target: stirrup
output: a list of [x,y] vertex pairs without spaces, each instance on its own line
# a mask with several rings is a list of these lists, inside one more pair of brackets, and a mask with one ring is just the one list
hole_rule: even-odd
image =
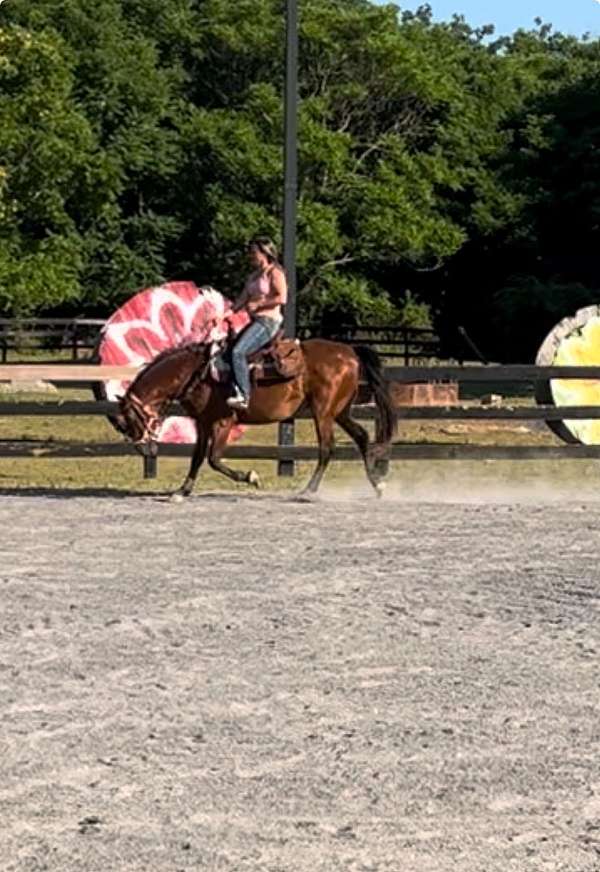
[[234,395],[226,399],[226,403],[229,407],[233,408],[242,409],[247,409],[249,404],[248,400],[244,396],[240,390],[237,387]]

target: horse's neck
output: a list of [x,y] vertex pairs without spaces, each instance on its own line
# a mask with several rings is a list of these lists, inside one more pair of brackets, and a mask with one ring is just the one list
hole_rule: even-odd
[[136,394],[144,401],[154,395],[159,395],[162,401],[171,400],[176,398],[198,369],[206,360],[206,350],[201,347],[197,349],[184,349],[178,350],[154,362],[140,375],[134,388]]

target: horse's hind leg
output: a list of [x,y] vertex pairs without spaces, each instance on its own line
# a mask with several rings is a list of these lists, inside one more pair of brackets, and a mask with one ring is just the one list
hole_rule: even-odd
[[224,464],[221,458],[226,446],[228,438],[234,423],[234,419],[230,417],[217,422],[213,425],[212,436],[209,451],[208,460],[210,467],[236,482],[244,482],[260,488],[260,479],[257,473],[253,470],[246,472],[238,471]]
[[319,487],[324,474],[328,466],[332,456],[334,448],[334,420],[332,414],[320,415],[313,409],[314,418],[319,444],[319,454],[318,463],[308,484],[303,492],[305,494],[315,494]]
[[381,497],[383,492],[383,485],[381,481],[381,477],[377,471],[375,459],[370,449],[370,444],[369,435],[366,429],[364,428],[350,416],[350,407],[347,407],[336,419],[337,424],[351,437],[357,446],[363,459],[367,476],[378,497]]

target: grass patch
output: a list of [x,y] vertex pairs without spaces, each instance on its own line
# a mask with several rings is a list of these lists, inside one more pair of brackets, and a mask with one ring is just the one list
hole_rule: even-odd
[[[141,456],[116,458],[88,458],[70,459],[41,457],[0,459],[0,489],[94,489],[124,492],[158,493],[172,490],[180,485],[188,469],[188,459],[159,457],[157,479],[144,480]],[[555,435],[541,422],[514,421],[400,420],[397,441],[413,443],[465,443],[489,445],[550,445],[561,444]],[[15,415],[0,418],[0,442],[120,443],[123,439],[103,416],[25,417]],[[314,466],[312,462],[298,463],[295,478],[279,478],[276,473],[276,463],[272,461],[230,461],[230,465],[240,469],[256,468],[267,488],[281,491],[298,487],[307,480]],[[0,400],[7,402],[86,400],[94,399],[90,391],[65,389],[50,393],[1,392]],[[271,445],[277,442],[277,424],[248,428],[242,439],[242,444]],[[345,481],[361,478],[363,474],[360,462],[335,462],[328,469],[327,481]],[[234,489],[240,487],[204,467],[198,484],[203,489]],[[316,445],[316,438],[312,421],[298,421],[296,425],[296,444]],[[523,397],[505,398],[505,403],[524,405],[527,401]],[[348,438],[339,428],[335,433],[338,443],[348,443]],[[373,422],[363,422],[372,434]]]
[[[135,457],[69,459],[36,457],[0,460],[0,491],[13,490],[86,490],[129,493],[170,493],[181,485],[187,473],[189,462],[184,458],[159,458],[157,479],[143,480],[142,459]],[[299,463],[295,478],[279,478],[276,474],[275,464],[270,461],[245,462],[232,460],[230,464],[233,468],[243,469],[254,468],[259,474],[265,489],[282,491],[296,489],[308,478],[312,469],[312,464]],[[246,486],[238,485],[204,466],[199,475],[197,490],[246,490]],[[347,467],[345,477],[358,472],[356,464],[338,464]]]

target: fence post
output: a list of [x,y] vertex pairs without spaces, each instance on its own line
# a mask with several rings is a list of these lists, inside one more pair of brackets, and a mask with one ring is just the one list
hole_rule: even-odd
[[[278,447],[281,448],[295,445],[295,433],[294,420],[290,419],[279,424],[278,433]],[[294,460],[284,460],[280,459],[278,462],[278,475],[284,477],[293,477],[295,472],[295,465]]]
[[143,446],[143,465],[144,471],[143,475],[144,479],[155,479],[157,476],[157,466],[158,444],[153,441]]

